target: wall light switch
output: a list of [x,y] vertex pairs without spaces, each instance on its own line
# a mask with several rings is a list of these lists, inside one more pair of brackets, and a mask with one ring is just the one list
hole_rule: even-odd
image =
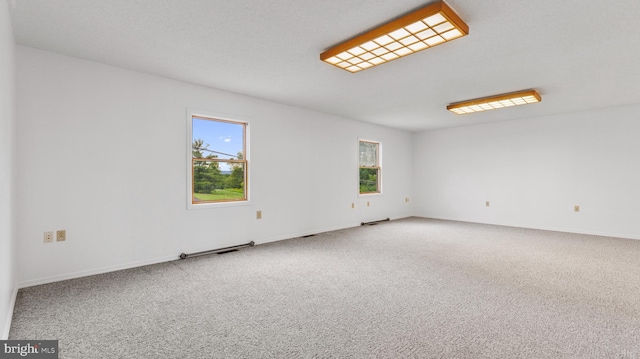
[[487,206],[485,207],[489,207],[490,205],[490,201],[486,201],[485,205]]
[[367,202],[367,207],[371,206],[370,205],[370,203],[368,200]]
[[260,210],[256,212],[256,219],[262,219],[262,211]]
[[409,203],[407,202],[409,202],[409,198],[407,196],[405,199],[405,202]]
[[59,241],[65,241],[66,239],[66,230],[57,230],[56,233],[56,240]]
[[355,203],[351,203],[351,208],[355,208]]
[[580,206],[578,205],[574,205],[574,212],[580,212]]

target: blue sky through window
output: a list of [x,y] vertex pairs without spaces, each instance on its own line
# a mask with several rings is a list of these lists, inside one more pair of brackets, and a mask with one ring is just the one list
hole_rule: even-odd
[[[220,159],[228,159],[232,158],[237,159],[237,153],[243,151],[243,125],[233,123],[202,119],[194,117],[192,121],[192,143],[197,139],[201,139],[208,145],[208,149],[219,153],[212,153]],[[228,164],[220,163],[220,169],[225,171],[230,169]],[[203,156],[211,153],[203,151]]]

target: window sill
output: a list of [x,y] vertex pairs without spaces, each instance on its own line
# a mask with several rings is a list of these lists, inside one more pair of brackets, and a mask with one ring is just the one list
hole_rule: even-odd
[[360,193],[359,192],[358,197],[375,197],[384,195],[381,193],[383,192],[379,192],[375,193]]
[[215,209],[233,207],[249,206],[251,204],[249,200],[245,201],[222,202],[212,203],[204,203],[198,204],[188,203],[187,208],[189,210]]

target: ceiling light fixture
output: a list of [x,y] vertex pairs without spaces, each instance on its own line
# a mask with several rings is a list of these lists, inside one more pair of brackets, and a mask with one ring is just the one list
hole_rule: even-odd
[[344,70],[354,73],[422,50],[464,36],[468,34],[468,27],[449,6],[442,1],[424,7],[349,40],[327,50],[320,55],[321,60]]
[[447,106],[447,109],[452,112],[459,115],[496,109],[540,102],[541,101],[541,97],[536,90],[532,89],[505,94],[497,95],[471,100],[454,103]]

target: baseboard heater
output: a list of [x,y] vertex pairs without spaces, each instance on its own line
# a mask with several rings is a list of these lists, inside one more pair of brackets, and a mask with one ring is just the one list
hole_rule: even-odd
[[368,225],[375,225],[382,222],[389,221],[390,221],[390,218],[386,218],[386,219],[374,221],[366,222],[361,222],[361,226]]
[[233,246],[216,249],[198,252],[188,254],[186,253],[181,253],[179,256],[180,259],[184,259],[203,255],[218,253],[218,254],[237,250],[243,248],[252,246],[256,245],[254,241],[251,241],[250,243]]

